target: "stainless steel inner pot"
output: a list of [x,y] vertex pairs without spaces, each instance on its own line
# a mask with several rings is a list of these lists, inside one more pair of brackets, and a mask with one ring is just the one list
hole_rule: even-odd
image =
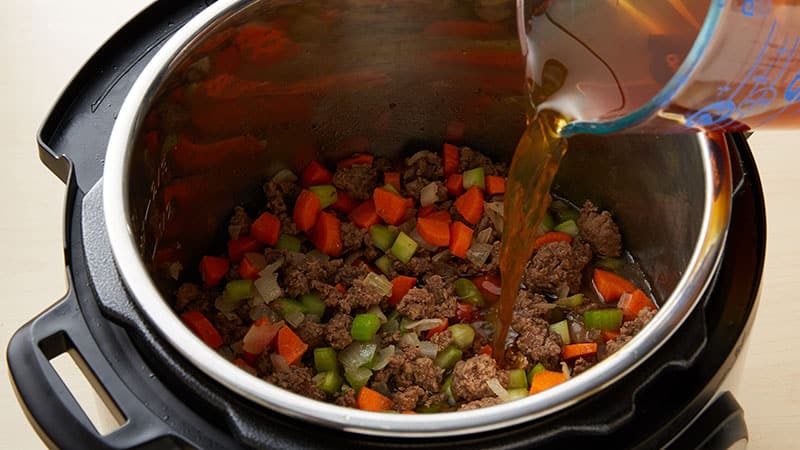
[[[663,306],[656,319],[625,348],[586,373],[536,396],[481,410],[416,416],[369,413],[319,402],[285,391],[242,371],[202,343],[171,311],[168,293],[152,263],[161,250],[178,245],[191,262],[222,227],[233,206],[259,195],[262,181],[282,168],[300,169],[312,158],[334,161],[359,149],[394,158],[422,149],[439,150],[443,141],[467,144],[496,158],[509,159],[524,125],[523,63],[518,48],[512,0],[502,4],[451,0],[392,2],[366,0],[314,1],[220,0],[179,29],[141,73],[120,111],[107,150],[103,189],[106,222],[115,262],[136,302],[165,339],[211,378],[252,401],[288,415],[343,430],[369,434],[417,437],[485,431],[535,419],[566,407],[623,378],[636,365],[658,349],[696,305],[717,267],[730,213],[730,170],[727,153],[702,135],[577,137],[572,140],[553,191],[578,202],[588,198],[613,211],[623,231],[625,245],[635,255]],[[248,135],[259,144],[250,148],[187,160],[162,149],[172,133],[202,143]],[[267,47],[253,48],[252,41],[236,39],[247,26],[252,33],[270,32]],[[240,60],[231,62],[232,52],[238,52]]]

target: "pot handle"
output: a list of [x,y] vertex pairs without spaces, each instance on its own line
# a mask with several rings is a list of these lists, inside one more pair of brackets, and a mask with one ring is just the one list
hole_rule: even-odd
[[[7,350],[7,359],[11,381],[17,397],[28,419],[40,437],[49,447],[107,449],[137,448],[145,444],[166,448],[178,448],[187,441],[181,438],[135,396],[117,375],[110,362],[103,357],[80,311],[75,292],[71,287],[67,295],[47,310],[20,328],[10,340]],[[122,414],[120,427],[103,436],[98,432],[49,361],[66,352],[79,354],[84,364],[76,362],[112,411],[117,408]],[[114,402],[113,408],[108,402]]]

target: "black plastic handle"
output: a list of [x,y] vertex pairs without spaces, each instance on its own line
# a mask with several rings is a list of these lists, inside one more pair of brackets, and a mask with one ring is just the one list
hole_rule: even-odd
[[[181,448],[180,441],[164,423],[142,404],[120,379],[109,362],[102,356],[93,339],[76,301],[74,290],[70,289],[68,295],[17,331],[8,345],[7,356],[10,377],[19,401],[32,425],[45,443],[52,448],[58,447],[68,449],[121,449],[157,446],[161,448]],[[49,360],[69,350],[77,351],[127,419],[119,428],[106,435],[100,435],[51,364]]]

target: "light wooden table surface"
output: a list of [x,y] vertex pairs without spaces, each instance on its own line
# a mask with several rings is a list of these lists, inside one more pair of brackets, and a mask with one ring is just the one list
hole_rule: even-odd
[[[4,2],[0,16],[0,130],[3,173],[0,177],[3,216],[0,220],[0,247],[4,256],[0,260],[0,286],[4,287],[4,312],[0,317],[0,339],[4,347],[15,330],[65,293],[62,235],[64,187],[38,160],[35,142],[36,131],[60,92],[91,53],[121,25],[150,1],[146,0],[106,1],[102,0],[30,0]],[[736,396],[745,408],[751,439],[750,448],[761,449],[799,448],[796,431],[800,425],[800,362],[796,350],[800,320],[800,247],[799,239],[800,203],[800,132],[759,132],[749,140],[757,159],[766,195],[768,214],[768,251],[759,311],[750,340],[745,369]],[[7,379],[0,382],[0,449],[42,448],[41,443],[23,416]],[[0,372],[7,378],[6,367]]]

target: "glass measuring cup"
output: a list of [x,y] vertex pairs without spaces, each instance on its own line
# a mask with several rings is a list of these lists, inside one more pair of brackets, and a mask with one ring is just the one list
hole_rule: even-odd
[[561,131],[564,136],[582,133],[599,134],[623,131],[646,132],[676,132],[702,129],[710,131],[740,131],[755,128],[784,128],[800,125],[800,1],[786,0],[518,0],[518,24],[523,51],[526,56],[527,79],[536,108],[557,110],[573,120]]

